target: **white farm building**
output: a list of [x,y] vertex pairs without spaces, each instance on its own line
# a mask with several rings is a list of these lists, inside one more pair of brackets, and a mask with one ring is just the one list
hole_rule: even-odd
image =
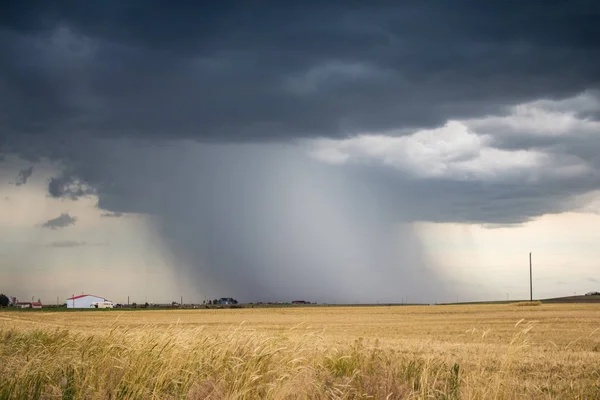
[[[68,308],[112,308],[112,302],[102,297],[97,296],[89,294],[81,294],[83,295],[74,296],[67,299],[66,303]],[[109,307],[105,306],[109,304]]]

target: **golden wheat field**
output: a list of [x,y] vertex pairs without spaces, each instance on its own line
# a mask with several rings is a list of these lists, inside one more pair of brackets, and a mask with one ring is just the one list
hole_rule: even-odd
[[600,399],[600,305],[586,304],[524,306],[506,305],[359,307],[317,307],[210,310],[127,311],[111,310],[64,312],[0,312],[0,399],[368,399]]

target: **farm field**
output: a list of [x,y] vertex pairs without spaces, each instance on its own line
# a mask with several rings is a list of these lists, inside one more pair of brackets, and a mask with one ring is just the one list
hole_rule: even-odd
[[261,309],[132,311],[110,310],[75,312],[0,312],[0,399],[24,398],[31,399],[117,399],[260,399],[346,399],[365,398],[388,399],[600,399],[600,304],[545,304],[537,306],[496,305],[265,308]]

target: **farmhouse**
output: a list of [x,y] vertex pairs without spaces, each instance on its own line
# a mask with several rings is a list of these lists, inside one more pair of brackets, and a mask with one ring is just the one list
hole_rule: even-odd
[[81,294],[83,295],[74,296],[67,299],[66,303],[68,308],[95,308],[95,303],[104,303],[110,301],[105,298],[89,294]]
[[215,302],[213,303],[216,304],[225,305],[229,305],[238,304],[237,300],[236,300],[232,298],[221,298]]
[[42,307],[42,303],[40,302],[16,302],[15,305],[19,308],[32,308],[41,309]]

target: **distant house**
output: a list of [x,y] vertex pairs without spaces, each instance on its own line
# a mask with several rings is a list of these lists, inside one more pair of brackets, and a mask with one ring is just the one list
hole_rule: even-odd
[[232,298],[220,298],[217,302],[217,304],[224,305],[229,305],[238,304],[237,300],[236,300]]
[[19,308],[30,308],[41,309],[42,307],[42,303],[40,302],[18,302],[14,305]]
[[66,303],[68,308],[98,308],[97,304],[112,303],[108,300],[102,297],[89,294],[81,294],[83,295],[74,296],[67,299]]
[[291,302],[293,303],[291,304],[312,304],[308,301],[300,300],[295,300]]

